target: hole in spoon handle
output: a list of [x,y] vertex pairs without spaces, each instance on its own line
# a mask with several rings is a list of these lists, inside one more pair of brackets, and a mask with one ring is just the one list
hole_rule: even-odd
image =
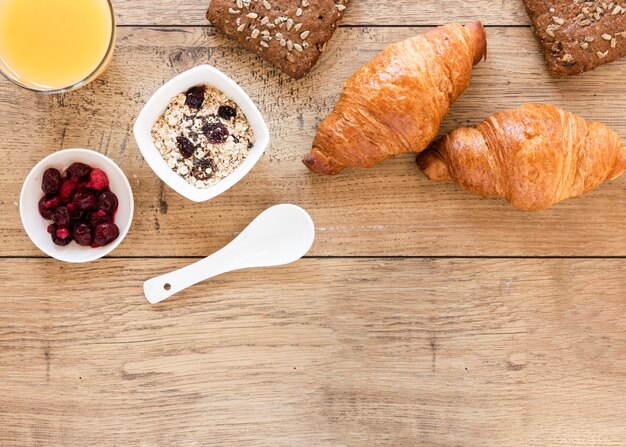
[[152,304],[156,304],[161,302],[174,295],[178,291],[177,287],[181,284],[176,285],[172,280],[171,273],[160,277],[150,279],[144,282],[144,293],[148,301]]

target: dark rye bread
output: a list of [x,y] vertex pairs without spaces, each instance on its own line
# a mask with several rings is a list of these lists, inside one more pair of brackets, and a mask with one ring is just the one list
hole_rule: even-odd
[[556,75],[576,75],[613,61],[626,55],[626,0],[610,1],[556,0],[524,0],[535,33],[543,46],[545,57],[551,72]]
[[212,24],[245,48],[252,51],[279,68],[288,75],[299,80],[312,69],[334,33],[345,10],[349,0],[213,0],[208,9],[207,17]]

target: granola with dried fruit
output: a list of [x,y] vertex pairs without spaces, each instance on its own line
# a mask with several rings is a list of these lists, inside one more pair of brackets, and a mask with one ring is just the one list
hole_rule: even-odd
[[169,167],[194,186],[201,189],[213,186],[237,169],[249,154],[255,142],[253,131],[246,117],[237,104],[216,88],[206,85],[190,88],[186,93],[182,93],[173,98],[165,111],[152,128],[152,136],[156,147],[160,152]]

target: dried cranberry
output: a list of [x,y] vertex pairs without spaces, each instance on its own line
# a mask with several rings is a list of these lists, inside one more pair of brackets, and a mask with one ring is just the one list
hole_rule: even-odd
[[86,186],[93,189],[97,191],[103,190],[109,186],[109,180],[106,174],[101,170],[96,168],[91,171],[90,176],[90,181]]
[[57,237],[64,239],[66,239],[70,234],[69,228],[67,226],[63,226],[59,225],[57,228],[56,233]]
[[96,208],[97,203],[95,194],[91,191],[87,189],[81,189],[74,194],[72,202],[73,208],[76,210],[81,210],[83,211],[92,210]]
[[63,179],[59,192],[59,197],[62,203],[66,204],[70,202],[72,194],[78,186],[78,184],[74,182],[70,179]]
[[111,191],[107,190],[100,193],[97,200],[97,208],[109,214],[113,214],[117,210],[118,206],[118,199],[116,195]]
[[57,203],[58,201],[57,207],[60,203],[60,200],[56,197],[52,197],[49,195],[45,195],[47,196],[42,197],[38,203],[38,209],[40,214],[43,218],[47,220],[51,220],[52,213],[57,206],[52,206],[52,202],[55,198]]
[[191,108],[200,109],[204,103],[205,87],[203,86],[197,86],[189,89],[186,94],[186,99],[185,104]]
[[71,178],[76,177],[77,181],[87,181],[91,172],[91,168],[87,165],[82,163],[74,163],[68,167],[66,171],[66,177]]
[[93,237],[92,236],[92,231],[90,226],[83,222],[75,224],[72,231],[72,239],[78,244],[82,246],[87,246],[91,245]]
[[222,143],[228,138],[229,134],[228,129],[221,123],[206,123],[203,127],[203,132],[211,144],[217,144]]
[[52,196],[48,195],[44,197],[50,200],[45,201],[43,205],[45,209],[53,210],[57,208],[57,207],[61,205],[61,201],[59,197],[57,196]]
[[223,119],[228,120],[234,118],[238,115],[237,114],[236,110],[232,107],[227,105],[223,105],[219,107],[218,112],[218,116]]
[[85,211],[75,209],[73,210],[70,209],[68,204],[68,210],[70,210],[70,217],[72,221],[74,221],[81,220],[85,215]]
[[49,194],[56,194],[60,188],[62,180],[61,178],[61,174],[58,170],[53,168],[49,168],[44,172],[42,180],[42,189],[44,193]]
[[194,154],[196,149],[192,142],[188,139],[184,137],[180,136],[176,138],[177,146],[181,154],[185,158],[190,158]]
[[112,222],[112,218],[108,215],[103,210],[99,210],[99,211],[91,213],[88,218],[88,222],[91,227],[94,228],[98,225],[102,223]]
[[60,246],[65,246],[69,244],[72,240],[68,227],[63,226],[59,226],[54,224],[50,230],[53,243]]
[[66,206],[60,206],[51,214],[51,218],[53,222],[60,226],[69,226],[71,221],[70,214]]
[[106,222],[107,223],[102,223],[96,226],[95,231],[94,229],[93,245],[98,246],[103,246],[107,245],[119,237],[119,228],[114,223]]

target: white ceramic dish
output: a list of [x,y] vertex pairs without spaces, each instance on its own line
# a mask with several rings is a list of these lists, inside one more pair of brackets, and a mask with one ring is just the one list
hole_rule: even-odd
[[262,213],[228,245],[209,257],[177,271],[144,282],[144,292],[150,304],[156,304],[193,285],[224,273],[242,269],[277,266],[292,263],[306,255],[315,240],[315,226],[309,214],[297,205],[283,204],[267,209]]
[[[48,255],[59,260],[72,263],[81,263],[93,261],[107,255],[119,245],[128,233],[132,222],[134,211],[134,201],[131,187],[123,171],[109,158],[95,151],[84,149],[68,149],[53,153],[41,161],[31,170],[24,183],[20,197],[20,214],[23,225],[29,237],[38,248]],[[118,196],[119,205],[115,217],[115,222],[120,231],[119,237],[109,245],[96,248],[80,246],[73,242],[64,247],[57,246],[52,241],[47,229],[48,225],[53,223],[42,218],[38,211],[38,203],[43,195],[41,187],[43,174],[47,168],[55,168],[62,172],[74,162],[81,162],[105,172],[109,178],[110,190]]]
[[[270,138],[268,127],[257,107],[251,99],[237,83],[220,71],[210,65],[201,65],[182,73],[171,80],[158,89],[146,104],[138,116],[134,126],[134,136],[144,158],[152,169],[169,187],[190,200],[197,202],[203,202],[211,199],[228,190],[242,179],[255,165],[261,157],[269,144]],[[255,143],[249,155],[237,169],[214,186],[204,189],[200,189],[190,184],[170,168],[154,144],[151,134],[153,126],[166,109],[172,98],[199,84],[210,85],[220,90],[236,103],[244,113],[253,130],[255,138]]]

